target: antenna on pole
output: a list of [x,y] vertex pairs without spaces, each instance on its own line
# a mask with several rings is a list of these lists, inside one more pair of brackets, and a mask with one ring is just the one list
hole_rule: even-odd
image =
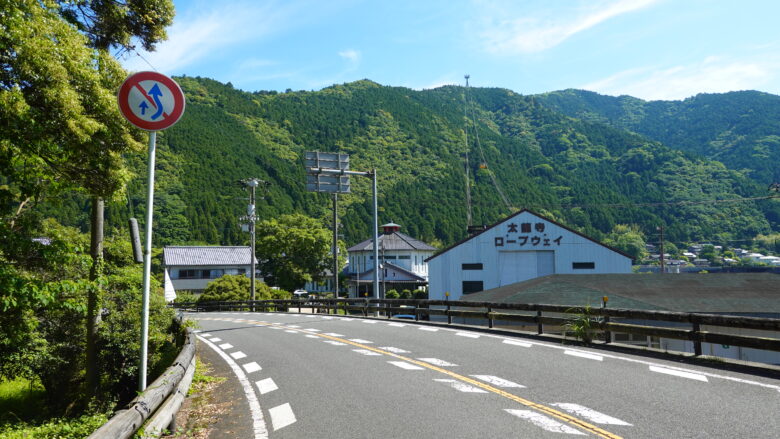
[[465,74],[464,77],[466,81],[466,87],[469,87],[469,83],[468,83],[470,76],[469,74]]

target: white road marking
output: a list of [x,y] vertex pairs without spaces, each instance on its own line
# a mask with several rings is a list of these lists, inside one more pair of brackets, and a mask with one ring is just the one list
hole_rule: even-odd
[[583,358],[595,360],[599,361],[603,361],[603,357],[599,355],[587,353],[586,352],[570,350],[565,350],[564,354]]
[[649,366],[649,370],[655,372],[671,375],[687,378],[705,382],[709,382],[706,376],[701,374],[674,369],[664,368],[666,367]]
[[249,363],[243,365],[243,366],[247,373],[251,373],[262,370],[262,367],[260,366],[255,362],[251,362]]
[[297,325],[287,325],[287,327],[292,328],[301,328],[301,326]]
[[379,356],[383,354],[381,354],[370,350],[364,349],[353,349],[353,351],[359,353],[363,355],[370,356]]
[[371,324],[375,324],[378,322],[375,320],[362,320],[363,323]]
[[303,330],[306,330],[304,331],[315,332],[321,332],[321,330],[312,328],[308,328]]
[[526,386],[498,377],[490,375],[470,375],[470,376],[486,382],[497,387],[506,388],[525,388]]
[[268,411],[271,417],[273,429],[275,431],[290,425],[296,422],[296,419],[294,414],[289,403],[285,403],[285,404],[272,408]]
[[202,334],[198,334],[202,337],[208,338],[213,336],[209,333],[204,333]]
[[463,332],[456,332],[455,335],[470,338],[475,338],[473,339],[480,338],[480,335],[471,333]]
[[406,325],[406,324],[391,322],[393,323],[389,323],[388,326],[401,327],[405,327]]
[[330,332],[332,333],[324,333],[324,335],[335,337],[343,337],[343,334],[334,333]]
[[217,346],[204,338],[198,337],[203,341],[226,361],[231,368],[241,384],[248,402],[253,423],[254,439],[268,439],[268,433],[261,407],[258,402],[257,397],[246,375],[241,369],[236,362],[231,359],[227,354],[217,348]]
[[387,362],[403,369],[410,370],[424,370],[424,368],[404,361],[389,361]]
[[388,346],[384,347],[380,347],[380,349],[384,350],[398,354],[406,353],[410,353],[410,351],[394,347]]
[[595,423],[600,424],[620,425],[627,426],[632,426],[632,424],[591,409],[577,404],[567,403],[554,403],[550,405],[560,408],[576,416],[587,419]]
[[234,346],[228,343],[225,343],[220,345],[219,346],[222,350],[234,348],[232,347]]
[[526,420],[539,427],[547,431],[559,433],[578,435],[584,435],[584,433],[563,424],[537,412],[529,410],[504,409],[509,413],[522,419]]
[[278,387],[272,378],[266,378],[255,383],[260,393],[261,394],[265,394],[273,391],[278,389]]
[[348,339],[351,341],[356,343],[365,344],[374,344],[372,343],[374,342],[366,340],[357,338],[355,339]]
[[349,318],[343,318],[343,317],[339,319],[342,321],[352,321],[355,319]]
[[289,330],[285,330],[286,333],[292,333],[296,334],[300,332],[299,331],[293,330],[287,329]]
[[219,338],[215,338],[217,337],[213,338],[209,341],[216,343],[217,342],[223,341]]
[[247,357],[247,355],[240,351],[239,351],[228,354],[235,360],[241,359]]
[[472,386],[457,380],[451,379],[433,379],[437,382],[447,383],[453,388],[461,392],[470,393],[486,393],[488,392],[477,387]]
[[304,335],[308,338],[321,339],[321,337],[315,335],[307,334],[308,335]]
[[523,342],[514,340],[506,339],[504,339],[502,343],[512,345],[519,346],[529,348],[532,346],[532,343]]
[[342,346],[347,345],[344,343],[332,340],[323,340],[324,343],[327,343],[336,346]]
[[436,366],[445,367],[454,367],[458,365],[440,359],[434,358],[417,358],[417,360],[423,361],[431,364]]
[[306,318],[314,318],[317,316],[313,315],[306,315]]
[[334,319],[334,317],[326,316],[324,316],[320,317],[324,320],[330,320]]
[[440,329],[438,328],[434,328],[425,326],[421,326],[420,328],[419,326],[419,330],[427,331],[432,332],[436,332]]

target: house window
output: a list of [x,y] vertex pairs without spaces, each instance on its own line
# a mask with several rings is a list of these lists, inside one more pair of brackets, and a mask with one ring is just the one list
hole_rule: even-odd
[[573,262],[572,267],[574,269],[595,269],[595,263],[593,262]]
[[195,279],[199,277],[200,275],[200,270],[186,269],[188,270],[179,270],[179,279]]
[[397,257],[399,258],[397,259],[402,260],[409,260],[411,257],[408,255],[402,255]]
[[463,264],[462,265],[462,270],[482,270],[483,268],[483,264],[481,263],[465,263]]
[[478,292],[483,291],[484,287],[483,286],[483,281],[463,281],[462,286],[462,290],[464,295]]

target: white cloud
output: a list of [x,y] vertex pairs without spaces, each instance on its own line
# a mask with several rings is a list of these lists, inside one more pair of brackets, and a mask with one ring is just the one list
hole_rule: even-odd
[[338,52],[338,55],[343,58],[353,63],[358,63],[361,57],[361,53],[360,52],[353,49],[350,49]]
[[672,100],[683,99],[701,93],[718,93],[736,90],[758,89],[777,79],[775,73],[780,65],[777,58],[762,58],[758,60],[747,60],[725,59],[721,57],[709,56],[699,63],[659,68],[648,68],[632,69],[617,73],[606,78],[583,85],[580,88],[611,95],[628,95],[648,100]]
[[178,72],[195,63],[240,43],[259,39],[279,31],[289,24],[294,11],[291,7],[286,8],[272,3],[257,4],[252,2],[233,4],[226,6],[220,2],[215,2],[211,8],[193,8],[197,13],[182,17],[177,17],[168,31],[169,39],[159,44],[155,52],[140,51],[142,58],[131,54],[122,64],[129,70],[145,70],[150,69],[144,58],[157,70],[164,73],[173,73]]
[[[588,3],[584,9],[570,9],[568,15],[565,10],[555,9],[556,16],[550,18],[534,17],[527,17],[515,19],[505,18],[507,11],[492,10],[494,17],[489,17],[484,20],[483,29],[480,33],[486,50],[493,53],[502,54],[532,53],[547,50],[560,44],[577,33],[585,31],[609,19],[650,6],[660,0],[618,0],[608,2]],[[515,12],[511,15],[523,14],[526,12]]]

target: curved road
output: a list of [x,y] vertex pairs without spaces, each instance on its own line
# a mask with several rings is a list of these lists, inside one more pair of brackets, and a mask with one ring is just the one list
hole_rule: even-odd
[[304,314],[225,313],[187,314],[200,323],[199,342],[215,351],[232,369],[245,394],[249,437],[264,438],[361,438],[372,437],[403,438],[477,438],[500,437],[540,438],[573,435],[607,438],[780,438],[780,380],[649,358],[525,339],[394,320],[380,320]]

